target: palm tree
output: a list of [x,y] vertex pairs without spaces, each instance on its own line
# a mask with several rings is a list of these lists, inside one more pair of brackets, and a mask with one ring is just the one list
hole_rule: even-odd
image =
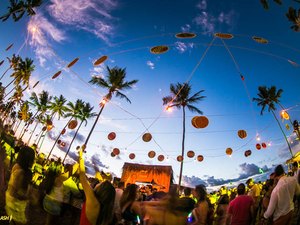
[[[37,110],[34,116],[33,117],[34,120],[37,116],[44,115],[49,108],[50,106],[50,102],[52,98],[47,91],[42,91],[38,96],[34,91],[32,94],[30,98],[31,102],[28,103],[36,107]],[[25,130],[26,131],[30,124],[28,124]],[[25,133],[26,132],[24,132],[21,137],[22,138]]]
[[291,26],[291,30],[292,29],[297,32],[300,31],[300,9],[298,9],[298,13],[293,7],[289,7],[289,11],[286,14],[287,17],[289,21],[293,23],[293,25]]
[[49,109],[51,112],[51,117],[54,118],[56,114],[57,116],[58,114],[58,121],[62,115],[63,118],[67,110],[67,106],[65,106],[65,104],[67,101],[63,95],[58,96],[60,97],[55,96],[54,99],[54,101],[50,103],[50,105]]
[[8,13],[0,17],[0,18],[3,22],[7,20],[11,15],[13,19],[16,22],[22,18],[26,11],[28,16],[32,16],[36,14],[34,10],[34,8],[39,7],[43,2],[43,0],[25,0],[27,1],[21,0],[10,0],[10,5],[8,8]]
[[125,81],[126,75],[126,69],[124,68],[115,67],[111,69],[107,65],[107,72],[106,79],[99,77],[94,76],[89,82],[90,83],[99,86],[108,90],[108,92],[104,97],[103,101],[100,104],[100,110],[92,127],[88,135],[83,148],[86,148],[87,144],[92,133],[105,106],[106,102],[110,101],[114,94],[117,97],[127,100],[127,102],[131,103],[131,102],[127,96],[123,93],[120,91],[131,89],[138,81],[139,80]]
[[15,54],[13,54],[11,60],[8,56],[7,58],[9,62],[9,66],[10,65],[8,69],[5,70],[5,71],[0,78],[1,81],[2,79],[8,71],[12,68],[14,69],[14,67],[15,69],[21,59],[22,58],[18,55],[17,57]]
[[257,105],[261,107],[261,111],[260,113],[262,116],[267,106],[268,110],[268,112],[271,112],[275,119],[283,135],[288,146],[290,152],[293,157],[293,155],[292,150],[290,145],[284,132],[281,126],[279,121],[276,116],[274,112],[276,109],[276,104],[279,104],[280,102],[279,98],[280,98],[283,91],[282,89],[277,90],[275,86],[270,86],[272,87],[268,88],[265,86],[259,86],[258,89],[258,98],[253,98],[253,101],[257,102]]
[[92,106],[88,103],[85,103],[80,112],[78,116],[79,120],[81,121],[78,127],[70,144],[69,145],[68,149],[62,162],[63,164],[68,154],[75,139],[79,130],[83,123],[84,121],[85,123],[85,127],[87,124],[87,120],[93,117],[97,116],[97,114],[93,112],[92,112],[94,107],[90,107]]
[[[170,89],[171,95],[163,98],[163,105],[167,105],[168,109],[169,108],[175,107],[179,109],[182,108],[183,116],[183,125],[182,148],[182,157],[184,157],[185,149],[185,118],[186,114],[185,109],[186,108],[192,112],[197,112],[195,113],[203,114],[203,112],[199,109],[192,104],[194,104],[204,99],[205,97],[206,96],[201,96],[201,94],[204,90],[199,91],[194,94],[191,97],[191,86],[187,83],[179,83],[175,84],[170,84]],[[182,159],[180,167],[179,180],[179,186],[180,188],[182,178],[183,166],[183,161]]]
[[[84,105],[84,103],[81,99],[77,99],[74,105],[72,102],[68,102],[67,105],[65,117],[70,117],[69,121],[66,124],[63,129],[64,130],[66,129],[71,120],[73,120],[75,118],[79,118],[79,115],[81,110]],[[48,160],[57,142],[60,138],[62,134],[62,132],[60,132],[48,154],[47,159]]]
[[[20,59],[14,69],[14,71],[11,75],[12,78],[13,76],[13,80],[10,83],[5,86],[5,89],[11,85],[13,82],[15,85],[19,85],[21,84],[26,86],[27,88],[29,84],[29,80],[32,72],[34,71],[35,67],[33,64],[33,60],[29,58],[25,58],[25,60]],[[7,93],[6,95],[8,95]]]

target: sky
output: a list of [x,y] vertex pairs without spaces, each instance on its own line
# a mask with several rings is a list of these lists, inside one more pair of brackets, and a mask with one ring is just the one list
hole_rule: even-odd
[[[132,103],[115,97],[106,105],[88,144],[86,156],[86,163],[92,175],[94,162],[99,169],[121,177],[123,162],[159,165],[172,165],[175,182],[178,182],[178,177],[180,164],[176,159],[181,153],[182,129],[182,110],[174,109],[168,113],[162,103],[162,98],[170,94],[169,90],[170,84],[188,82],[192,87],[192,93],[202,90],[205,98],[196,105],[210,121],[206,128],[198,129],[192,126],[191,119],[198,114],[186,111],[186,151],[193,150],[197,156],[193,158],[184,157],[183,184],[192,187],[200,183],[210,186],[226,184],[253,176],[258,179],[265,179],[275,166],[284,162],[291,157],[284,138],[274,117],[267,111],[260,116],[260,109],[251,99],[257,96],[259,86],[273,86],[283,89],[281,103],[287,110],[292,120],[298,120],[300,97],[298,90],[299,80],[300,50],[299,33],[293,31],[285,15],[290,4],[300,4],[287,2],[280,6],[270,1],[270,10],[264,10],[259,1],[177,0],[172,1],[160,0],[151,1],[87,0],[48,0],[38,9],[33,17],[24,16],[19,22],[14,22],[10,19],[0,23],[2,34],[0,40],[0,58],[5,59],[14,53],[34,60],[35,68],[25,98],[29,97],[32,91],[39,93],[44,89],[54,96],[62,95],[69,101],[83,100],[94,106],[94,111],[99,112],[99,104],[105,94],[105,90],[88,83],[92,76],[106,76],[106,66],[126,68],[127,80],[139,79],[138,83],[125,93]],[[69,120],[55,118],[53,130],[45,140],[42,147],[43,152],[48,153],[55,137]],[[76,145],[82,145],[94,121],[90,119],[86,127],[82,127],[69,155],[68,162],[76,158]],[[293,154],[299,151],[299,144],[292,131],[285,128],[288,121],[284,121],[279,118],[281,108],[277,107],[276,113],[292,147]],[[153,46],[168,45],[168,51],[161,54],[154,54],[150,51]],[[150,150],[165,156],[165,160],[160,162],[147,156]],[[179,39],[175,35],[182,32],[195,33],[195,38]],[[214,33],[232,33],[232,39],[223,39],[215,37]],[[9,1],[0,1],[0,15],[5,13]],[[109,58],[99,66],[94,66],[93,62],[104,55]],[[64,157],[64,149],[54,148],[53,155],[57,157]],[[149,143],[142,140],[142,135],[147,132],[152,133],[152,139]],[[63,141],[69,143],[74,132],[70,130],[63,137]],[[111,157],[111,150],[116,147],[121,151],[119,157]],[[261,37],[267,40],[267,44],[255,42],[253,36]],[[242,139],[237,136],[238,130],[246,130],[247,137]],[[266,143],[269,147],[259,150],[255,147],[257,143]],[[110,142],[106,136],[111,132],[116,132],[116,138]],[[69,69],[65,66],[77,57],[79,61]],[[1,75],[9,65],[6,60],[0,68]],[[230,147],[234,150],[230,158],[226,155],[225,150]],[[50,79],[60,69],[63,73],[55,80]],[[252,155],[245,158],[244,151],[251,149]],[[10,76],[5,76],[2,81],[6,85],[10,80]],[[201,163],[195,159],[199,155],[203,155],[204,159]],[[137,156],[132,160],[128,157],[131,152]],[[13,47],[7,51],[4,50],[13,42]],[[38,80],[40,85],[31,88]],[[265,173],[260,174],[260,167]]]

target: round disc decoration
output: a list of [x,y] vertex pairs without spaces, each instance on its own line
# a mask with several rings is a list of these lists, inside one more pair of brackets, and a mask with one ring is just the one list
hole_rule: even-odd
[[67,69],[68,68],[72,67],[75,63],[78,63],[76,62],[80,59],[79,58],[75,58],[74,60],[67,65]]
[[204,128],[208,126],[209,122],[208,118],[204,116],[195,116],[194,118],[193,116],[192,122],[191,120],[193,126],[196,128]]
[[152,137],[153,136],[149,133],[145,133],[142,137],[142,138],[144,142],[148,142],[151,141]]
[[8,51],[13,45],[13,43],[9,45],[5,50],[6,51]]
[[246,158],[247,157],[250,156],[252,152],[250,151],[252,150],[246,150],[244,154]]
[[158,157],[158,161],[163,161],[164,159],[164,155],[159,155]]
[[222,39],[232,39],[233,37],[233,35],[228,33],[215,33],[214,36]]
[[174,36],[177,38],[183,39],[186,38],[192,38],[196,37],[196,34],[195,33],[183,32],[182,33],[178,33]]
[[47,125],[47,131],[50,131],[53,127],[52,123],[51,125]]
[[65,134],[66,130],[65,127],[61,132],[62,135]]
[[151,53],[156,54],[161,54],[166,52],[170,49],[169,48],[168,46],[161,45],[163,46],[156,46],[151,48],[150,51]]
[[148,154],[149,159],[150,158],[154,158],[156,154],[155,151],[149,151]]
[[261,146],[258,142],[256,145],[256,149],[259,150],[261,149]]
[[135,154],[134,153],[130,153],[129,156],[130,159],[134,159],[135,158]]
[[115,156],[114,152],[111,152],[111,157],[115,157],[116,155]]
[[261,144],[262,148],[267,148],[267,147],[266,143],[263,143]]
[[231,148],[227,148],[226,151],[227,156],[228,155],[232,155],[233,150]]
[[292,65],[296,67],[299,67],[299,64],[294,61],[290,60],[287,61]]
[[183,161],[183,157],[184,156],[181,155],[177,156],[177,160],[178,162],[182,162]]
[[188,150],[187,155],[189,158],[193,158],[195,156],[195,152],[193,151],[189,151]]
[[62,72],[63,71],[59,71],[53,75],[52,78],[53,79],[57,78]]
[[239,130],[238,132],[238,136],[242,139],[246,138],[247,136],[247,132],[244,130]]
[[63,147],[67,146],[66,145],[66,143],[65,142],[61,142],[60,146],[61,145]]
[[114,132],[110,132],[112,133],[109,133],[107,137],[108,137],[109,140],[114,140],[116,137],[116,133]]
[[68,124],[68,128],[71,129],[75,129],[76,128],[78,124],[77,120],[73,120],[69,122],[71,123]]
[[94,62],[93,64],[94,66],[98,66],[102,63],[108,59],[108,56],[103,56],[101,57]]
[[44,126],[42,129],[42,131],[46,131],[47,130],[47,126]]
[[0,67],[4,62],[4,61],[3,59],[0,63]]
[[197,158],[198,161],[201,162],[205,159],[204,158],[203,155],[198,155]]
[[120,154],[120,150],[118,148],[114,148],[113,151],[114,155],[119,155]]
[[268,42],[268,40],[266,39],[261,37],[253,36],[252,39],[256,42],[262,44],[267,44]]
[[61,144],[61,140],[60,139],[56,142],[59,144]]

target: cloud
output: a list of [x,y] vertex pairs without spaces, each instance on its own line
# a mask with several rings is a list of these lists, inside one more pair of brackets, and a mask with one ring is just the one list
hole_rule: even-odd
[[199,2],[196,7],[200,9],[201,10],[206,10],[207,6],[207,4],[206,0],[203,0]]
[[[85,136],[79,133],[77,133],[75,140],[80,141],[78,142],[83,142],[85,140]],[[72,138],[74,137],[76,131],[72,130],[73,131],[68,132],[68,136]]]
[[109,41],[108,37],[112,34],[114,29],[111,22],[114,19],[110,12],[117,7],[117,3],[112,0],[75,0],[77,1],[69,0],[51,0],[51,4],[48,8],[49,13],[54,19],[62,24],[71,26],[75,27],[80,30],[84,30],[93,34],[107,42]]
[[49,20],[41,14],[37,13],[35,16],[31,17],[29,22],[27,26],[28,35],[29,39],[29,45],[33,47],[37,57],[41,66],[44,66],[47,59],[49,59],[55,56],[55,54],[51,46],[51,41],[54,41],[59,43],[65,40],[66,36],[64,32],[56,27],[56,26],[49,22]]
[[[200,11],[193,21],[196,25],[201,26],[202,31],[206,34],[211,35],[215,33],[218,27],[219,30],[222,26],[226,25],[231,30],[234,24],[234,18],[235,18],[237,14],[236,15],[235,11],[231,10],[228,12],[224,12],[222,11],[217,14],[212,14],[208,9],[208,5],[206,0],[201,0],[196,6]],[[213,13],[217,10],[214,9]]]
[[189,32],[191,27],[189,24],[187,24],[183,26],[182,25],[181,30],[183,32]]
[[[283,145],[278,149],[278,156],[279,158],[287,160],[287,159],[291,158],[291,154],[288,146],[286,142],[285,141],[281,144]],[[295,134],[292,134],[288,139],[291,148],[293,153],[294,154],[299,151],[300,147],[300,144],[298,140],[295,139],[297,138]]]
[[178,41],[175,43],[175,48],[181,53],[183,53],[187,51],[189,49],[193,49],[194,45],[193,43],[185,43]]
[[155,68],[155,64],[149,60],[146,62],[147,66],[149,66],[150,69],[154,69]]
[[[274,170],[274,165],[270,168],[265,165],[262,167],[260,167],[254,164],[250,164],[244,163],[240,165],[239,166],[241,170],[241,171],[238,177],[230,179],[216,178],[213,176],[205,175],[204,174],[203,179],[198,177],[192,176],[193,177],[183,176],[183,181],[186,186],[194,187],[199,184],[203,184],[208,187],[216,187],[227,184],[236,185],[232,183],[238,183],[245,182],[245,180],[251,177],[253,177],[256,181],[261,180],[266,180],[271,172]],[[264,173],[261,173],[260,169],[262,169]]]

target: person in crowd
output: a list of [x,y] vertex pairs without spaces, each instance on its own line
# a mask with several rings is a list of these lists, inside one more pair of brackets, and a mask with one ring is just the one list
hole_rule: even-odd
[[253,178],[251,178],[247,180],[246,183],[249,189],[248,194],[248,195],[252,197],[254,201],[254,205],[253,209],[254,211],[252,223],[255,224],[257,213],[259,209],[260,199],[260,192],[261,192],[259,184],[254,182]]
[[216,220],[215,224],[220,225],[226,225],[227,211],[229,203],[229,196],[226,194],[220,197],[217,204],[216,215]]
[[[262,191],[263,195],[262,201],[261,204],[260,216],[261,218],[267,209],[269,204],[272,191],[274,187],[274,179],[268,179],[263,187]],[[270,219],[266,221],[262,221],[264,225],[271,224],[272,221]]]
[[209,215],[209,203],[207,199],[207,195],[205,187],[202,185],[197,185],[195,188],[194,196],[195,196],[197,200],[197,204],[194,210],[193,211],[193,215],[195,219],[195,221],[191,224],[194,225],[206,225],[208,221]]
[[115,188],[116,193],[114,205],[114,210],[116,218],[118,222],[121,222],[122,218],[120,204],[120,200],[124,191],[124,187],[125,183],[122,181],[120,181],[117,186],[117,188]]
[[126,225],[131,225],[136,224],[138,223],[138,219],[141,215],[142,214],[141,209],[141,202],[138,201],[139,197],[139,189],[137,185],[135,184],[130,184],[130,185],[126,187],[124,191],[120,200],[120,205],[122,218],[125,222]]
[[294,209],[294,204],[293,200],[294,196],[300,194],[300,190],[299,185],[294,177],[289,177],[285,176],[285,173],[282,165],[278,165],[275,169],[275,176],[278,180],[278,181],[271,194],[270,201],[267,209],[262,219],[267,219],[273,216],[273,225],[288,225],[291,223]]
[[108,181],[105,181],[96,185],[93,190],[88,181],[85,173],[85,169],[83,155],[83,151],[82,147],[79,151],[79,176],[85,195],[86,200],[83,205],[82,208],[80,221],[80,225],[115,225],[116,223],[113,210],[116,191],[112,184]]
[[298,167],[298,163],[296,160],[294,163],[293,161],[292,168],[293,175],[297,180],[298,175],[300,172],[299,173],[300,169]]
[[[186,225],[188,216],[192,211],[194,207],[195,203],[193,199],[184,197],[185,198],[179,198],[177,189],[177,185],[171,185],[170,189],[168,194],[162,195],[161,198],[156,198],[152,201],[147,201],[143,202],[144,216],[144,224],[147,225]],[[157,194],[161,192],[156,192]]]
[[31,168],[34,162],[35,157],[35,153],[33,149],[26,146],[21,147],[15,164],[12,169],[10,178],[8,184],[8,188],[6,192],[6,205],[5,207],[7,215],[10,215],[15,224],[26,224],[27,220],[25,212],[29,201],[30,188],[30,184],[32,176]]
[[229,203],[227,214],[226,224],[229,225],[239,225],[241,224],[246,225],[250,225],[253,218],[253,210],[254,202],[253,198],[247,195],[245,195],[245,191],[246,187],[242,182],[241,184],[239,184],[237,188],[237,192],[238,196],[233,200]]
[[63,203],[64,201],[64,187],[63,182],[67,180],[71,174],[71,173],[68,169],[65,173],[59,169],[61,169],[60,167],[58,168],[54,166],[50,166],[48,170],[43,184],[41,184],[41,188],[43,189],[45,195],[43,199],[43,207],[46,212],[47,212],[46,225],[49,225],[56,224],[59,219],[60,214],[61,215]]

